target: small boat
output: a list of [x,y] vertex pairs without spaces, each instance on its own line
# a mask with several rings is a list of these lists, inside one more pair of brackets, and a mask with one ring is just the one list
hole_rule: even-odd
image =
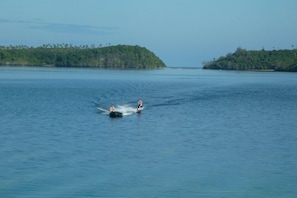
[[113,111],[109,113],[109,116],[112,118],[123,117],[123,113],[117,111]]

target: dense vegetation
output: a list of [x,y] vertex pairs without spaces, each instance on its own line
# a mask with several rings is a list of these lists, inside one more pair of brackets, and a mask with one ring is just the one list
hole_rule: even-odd
[[264,50],[256,51],[248,51],[239,47],[234,53],[230,53],[216,60],[214,60],[204,64],[203,69],[211,69],[234,70],[253,70],[280,71],[284,71],[297,72],[297,49],[289,50],[276,50],[268,51]]
[[96,67],[101,68],[124,69],[150,69],[167,67],[165,65],[155,54],[143,47],[138,46],[120,45],[116,46],[98,47],[83,45],[85,46],[74,46],[67,44],[60,44],[58,45],[43,45],[39,47],[17,46],[0,46],[0,65],[36,66],[45,66],[68,67]]

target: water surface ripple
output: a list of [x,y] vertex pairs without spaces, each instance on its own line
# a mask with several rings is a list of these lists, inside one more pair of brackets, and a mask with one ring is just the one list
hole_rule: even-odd
[[[297,75],[290,73],[280,73],[208,71],[197,69],[172,69],[141,71],[124,71],[80,69],[0,67],[0,197],[192,197],[295,197],[297,193],[297,153],[297,117]],[[119,119],[111,119],[96,108],[108,109],[111,104],[136,107],[138,98],[143,98],[145,108],[141,114],[134,113]]]

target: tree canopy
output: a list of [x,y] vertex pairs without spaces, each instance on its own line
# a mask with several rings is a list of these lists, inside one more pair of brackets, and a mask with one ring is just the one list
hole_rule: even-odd
[[249,51],[241,48],[237,48],[237,49],[234,53],[230,53],[215,60],[208,62],[204,64],[203,69],[210,69],[233,70],[263,70],[278,71],[282,71],[297,72],[297,49],[289,50],[274,50],[268,51],[264,50],[251,50]]
[[122,45],[102,47],[97,47],[85,45],[81,46],[73,46],[70,44],[59,44],[55,45],[43,45],[39,47],[30,47],[22,45],[18,46],[0,46],[0,65],[37,66],[73,67],[95,67],[100,68],[123,69],[148,69],[163,68],[167,66],[152,52],[143,47],[138,46]]

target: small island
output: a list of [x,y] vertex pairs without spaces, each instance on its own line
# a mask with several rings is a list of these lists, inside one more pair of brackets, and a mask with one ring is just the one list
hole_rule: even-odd
[[86,67],[110,69],[155,69],[164,68],[167,66],[152,52],[143,47],[137,46],[123,45],[99,47],[85,45],[81,46],[74,46],[70,44],[59,44],[55,45],[43,45],[39,47],[30,47],[22,45],[20,46],[0,46],[0,66],[41,66],[64,67]]
[[263,49],[261,50],[251,50],[249,51],[241,48],[237,48],[237,49],[234,53],[230,53],[217,59],[209,62],[203,63],[203,69],[229,70],[241,70],[248,71],[246,70],[257,71],[280,71],[293,72],[297,72],[297,49],[289,50],[272,50],[268,51]]

